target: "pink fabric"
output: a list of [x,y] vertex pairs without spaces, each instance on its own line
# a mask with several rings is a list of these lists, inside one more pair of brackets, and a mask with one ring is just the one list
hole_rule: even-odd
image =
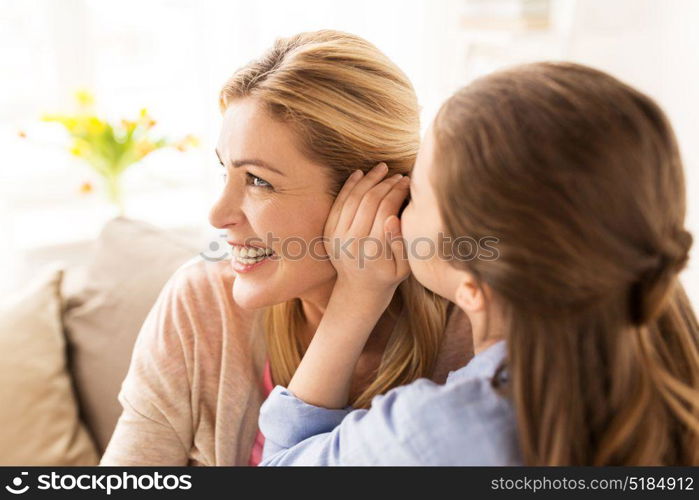
[[[251,453],[250,459],[248,465],[253,466],[257,466],[262,459],[262,455],[264,443],[264,436],[258,429],[255,441]],[[272,380],[269,361],[267,360],[265,364],[263,379],[263,385],[264,397],[267,398],[274,387]]]

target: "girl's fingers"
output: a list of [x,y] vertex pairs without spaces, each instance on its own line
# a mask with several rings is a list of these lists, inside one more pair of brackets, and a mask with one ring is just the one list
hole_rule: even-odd
[[353,222],[358,208],[365,194],[380,181],[386,175],[388,167],[385,163],[380,163],[360,179],[351,190],[346,199],[337,224],[337,229],[343,233],[347,231]]
[[380,203],[369,234],[374,237],[378,238],[382,237],[384,230],[384,223],[390,215],[398,215],[398,212],[409,191],[409,177],[405,176],[392,186],[392,188],[385,196]]
[[395,264],[395,270],[396,276],[404,278],[408,276],[410,272],[405,244],[400,227],[400,221],[396,215],[391,215],[385,220],[384,227],[384,232],[390,248],[391,258]]
[[[380,206],[384,204],[385,199],[394,191],[394,187],[400,183],[402,176],[398,174],[384,180],[367,191],[361,201],[349,230],[350,234],[360,237],[372,235],[372,229],[375,224]],[[391,213],[386,213],[385,207],[383,220]],[[381,236],[380,232],[373,236]]]
[[361,180],[364,174],[361,170],[355,170],[347,179],[338,194],[326,220],[325,229],[325,235],[333,234],[337,226],[344,205],[347,198],[356,184]]

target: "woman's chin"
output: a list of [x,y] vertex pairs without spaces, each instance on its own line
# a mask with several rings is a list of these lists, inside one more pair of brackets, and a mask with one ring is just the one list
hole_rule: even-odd
[[242,282],[244,280],[236,279],[233,285],[232,295],[236,305],[244,309],[256,309],[273,305],[276,303],[267,292],[267,287],[261,287],[258,285],[248,285]]

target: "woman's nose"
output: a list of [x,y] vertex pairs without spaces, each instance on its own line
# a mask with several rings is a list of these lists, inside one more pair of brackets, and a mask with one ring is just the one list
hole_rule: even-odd
[[212,226],[221,229],[231,225],[237,225],[244,221],[245,217],[241,208],[242,204],[242,199],[243,193],[229,182],[224,188],[221,194],[209,211],[209,221]]

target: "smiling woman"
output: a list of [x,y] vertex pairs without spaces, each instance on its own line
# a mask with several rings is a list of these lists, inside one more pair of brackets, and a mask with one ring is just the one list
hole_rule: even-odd
[[[263,164],[278,165],[285,173],[270,174],[274,179],[270,187],[247,186],[245,176],[266,174],[261,166],[248,164],[246,173],[231,171],[223,196],[211,211],[210,222],[215,226],[228,231],[233,241],[274,236],[282,243],[266,245],[281,254],[283,243],[295,238],[307,243],[322,236],[324,224],[339,188],[355,168],[367,171],[380,161],[389,165],[387,175],[410,173],[419,142],[418,108],[413,88],[403,73],[374,46],[357,37],[333,31],[323,31],[280,40],[267,55],[236,73],[221,91],[220,107],[225,114],[217,151],[233,167],[245,163],[245,158],[259,158]],[[327,259],[320,261],[309,252],[302,258],[282,259],[239,276],[233,288],[234,300],[244,308],[268,307],[266,314],[266,335],[272,374],[275,382],[286,386],[298,365],[306,343],[319,322],[335,281],[335,270]],[[423,288],[411,279],[401,286],[392,311],[396,327],[373,335],[376,363],[357,379],[351,399],[353,406],[366,407],[373,396],[421,376],[428,376],[433,369],[444,324],[445,301],[426,295]],[[390,349],[382,355],[390,341]]]
[[[318,31],[278,40],[264,56],[239,69],[222,88],[219,101],[223,119],[216,152],[225,173],[225,184],[209,215],[210,224],[224,231],[233,249],[233,260],[189,263],[174,274],[142,328],[120,396],[124,410],[101,464],[110,465],[258,464],[263,440],[257,429],[258,408],[273,384],[288,385],[323,316],[337,277],[323,238],[326,221],[341,186],[355,169],[368,172],[380,162],[386,165],[381,174],[389,184],[393,175],[410,173],[416,157],[419,138],[418,104],[412,87],[404,73],[373,45],[355,35],[334,31]],[[447,302],[408,277],[401,284],[374,328],[356,366],[349,390],[350,405],[368,408],[372,397],[423,376],[442,383],[448,372],[462,366],[472,354],[471,328],[463,314],[447,308]]]

